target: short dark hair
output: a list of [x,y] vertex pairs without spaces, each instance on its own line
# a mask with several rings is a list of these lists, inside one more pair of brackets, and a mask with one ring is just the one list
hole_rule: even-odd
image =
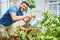
[[23,0],[21,4],[25,3],[28,7],[29,6],[28,2],[24,1]]

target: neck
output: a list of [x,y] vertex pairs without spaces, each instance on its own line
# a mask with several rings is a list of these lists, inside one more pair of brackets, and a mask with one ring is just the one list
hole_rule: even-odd
[[18,11],[21,11],[21,8],[19,6]]

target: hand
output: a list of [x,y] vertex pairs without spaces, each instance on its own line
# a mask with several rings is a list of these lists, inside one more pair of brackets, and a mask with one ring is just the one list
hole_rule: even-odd
[[32,15],[31,14],[27,14],[25,15],[26,17],[31,19],[32,17]]
[[30,18],[26,18],[25,17],[24,22],[28,23],[30,20]]
[[25,16],[31,19],[31,18],[35,18],[37,16],[34,14],[26,14]]
[[25,30],[26,32],[26,28],[25,28],[21,26],[20,25],[20,30]]
[[36,14],[31,14],[34,19],[36,16]]

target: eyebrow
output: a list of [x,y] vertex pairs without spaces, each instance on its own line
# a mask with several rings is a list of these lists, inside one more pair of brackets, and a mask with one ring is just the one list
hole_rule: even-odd
[[23,6],[26,8],[26,6],[24,4]]

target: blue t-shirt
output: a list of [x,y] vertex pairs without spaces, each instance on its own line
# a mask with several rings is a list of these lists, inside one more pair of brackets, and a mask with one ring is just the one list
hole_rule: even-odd
[[6,12],[0,19],[0,24],[5,25],[3,26],[8,26],[12,24],[13,22],[14,24],[14,22],[11,17],[10,14],[12,13],[16,13],[17,16],[23,16],[23,12],[22,11],[18,11],[18,9],[15,5],[14,7],[9,8]]

